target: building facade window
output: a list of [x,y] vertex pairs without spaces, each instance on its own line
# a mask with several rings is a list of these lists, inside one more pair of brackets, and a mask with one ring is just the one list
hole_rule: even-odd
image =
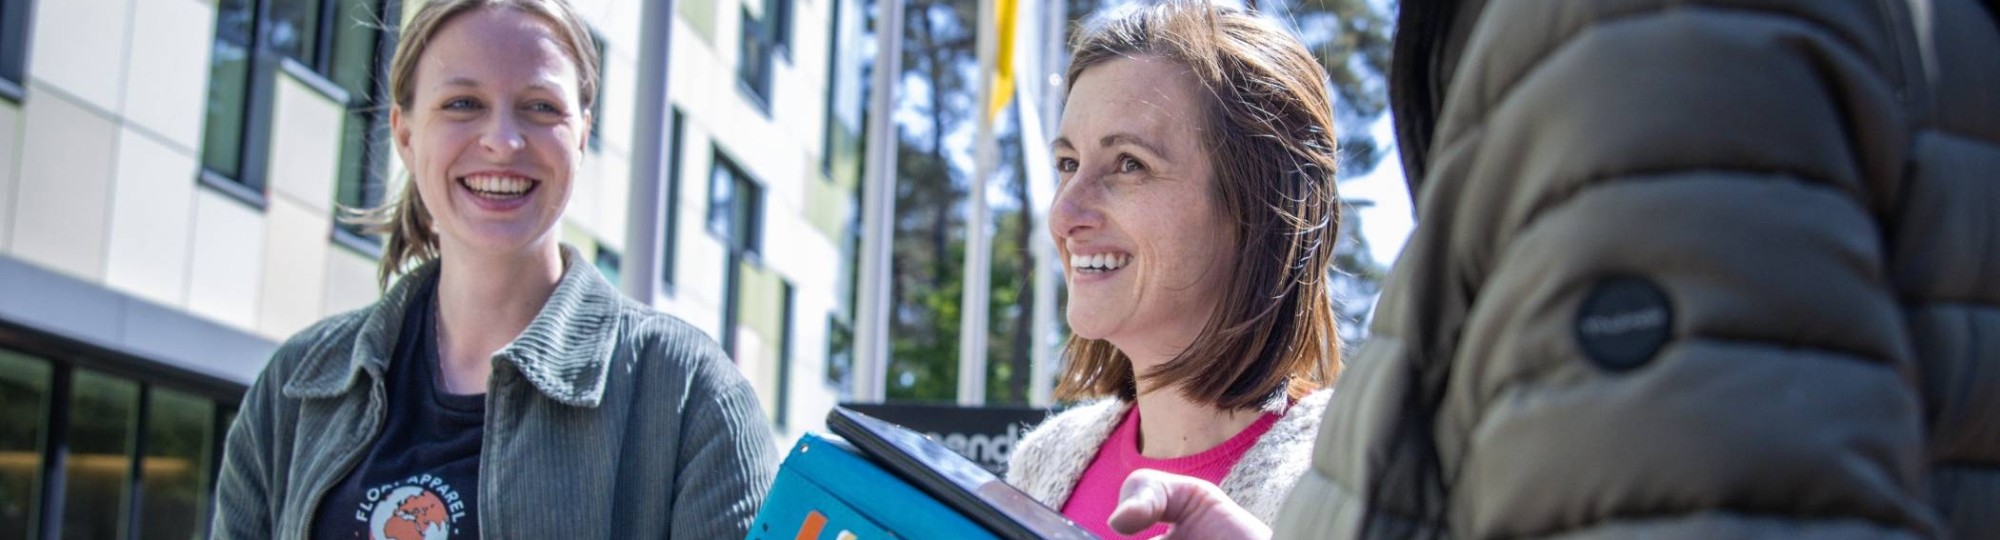
[[683,161],[684,134],[685,116],[678,107],[670,106],[669,137],[667,141],[668,160],[666,174],[665,212],[659,257],[661,283],[670,291],[675,283],[676,253],[678,242],[681,174]]
[[215,402],[194,395],[159,387],[149,387],[146,393],[143,445],[137,483],[141,495],[138,516],[142,538],[198,538],[206,535],[210,496],[214,479],[209,466],[220,458],[215,442],[224,430],[218,428]]
[[761,248],[762,188],[727,157],[717,152],[710,182],[710,196],[707,219],[709,231],[722,240],[730,251],[753,255],[759,253]]
[[795,288],[790,282],[781,280],[781,296],[780,327],[777,345],[779,349],[775,368],[777,372],[776,383],[774,424],[782,428],[788,426],[790,401],[794,342]]
[[[386,50],[384,35],[399,11],[400,0],[218,0],[215,41],[211,50],[210,81],[202,154],[203,182],[256,204],[261,204],[268,169],[267,150],[277,72],[283,70],[351,109],[356,101],[368,102],[379,71],[378,51]],[[370,125],[363,125],[360,139],[365,142]]]
[[601,151],[605,99],[605,90],[608,85],[605,76],[605,68],[608,63],[606,41],[602,34],[593,28],[591,32],[598,64],[599,79],[594,98],[592,102],[591,115],[592,120],[587,140],[589,149],[595,151]]
[[0,97],[18,102],[25,96],[27,53],[29,32],[32,27],[32,0],[0,0]]
[[0,349],[0,540],[27,540],[35,528],[42,489],[45,450],[43,444],[48,432],[48,412],[51,398],[52,372],[48,362]]
[[777,57],[789,58],[789,45],[791,0],[765,0],[761,18],[746,8],[742,12],[742,35],[740,40],[738,74],[739,82],[743,90],[766,115],[770,114],[772,94],[772,79]]
[[[392,105],[387,88],[387,71],[397,38],[380,21],[400,20],[400,0],[338,0],[334,8],[339,22],[334,25],[336,51],[329,65],[332,81],[346,92],[348,99],[341,146],[340,168],[336,180],[335,203],[347,209],[360,210],[378,207],[385,201],[389,182],[388,167],[391,155],[388,113]],[[336,220],[335,235],[341,242],[371,255],[379,255],[381,239],[365,234],[362,226]]]
[[595,247],[594,266],[607,281],[616,287],[623,287],[621,282],[622,276],[622,257],[618,251],[600,244]]
[[0,348],[0,540],[43,538],[199,538],[207,533],[222,434],[233,417],[234,397],[200,395],[62,361]]
[[827,181],[838,182],[845,177],[858,177],[860,171],[863,91],[867,78],[865,71],[866,61],[859,53],[859,47],[845,46],[863,38],[859,25],[859,16],[850,4],[852,0],[835,0],[830,3],[831,17],[829,24],[826,91],[823,115],[824,128],[822,133],[820,167]]
[[139,385],[131,381],[88,370],[75,370],[68,408],[68,429],[63,446],[67,451],[65,458],[62,525],[64,538],[116,539],[129,536],[122,504],[129,499],[132,470],[129,448],[133,447],[139,400]]
[[709,231],[722,241],[725,247],[722,317],[721,346],[733,359],[737,356],[737,339],[744,265],[756,260],[761,247],[762,188],[718,150],[714,156],[707,220]]

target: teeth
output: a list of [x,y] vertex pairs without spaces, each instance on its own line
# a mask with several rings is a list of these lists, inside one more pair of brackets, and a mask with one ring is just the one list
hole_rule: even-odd
[[479,175],[464,178],[465,184],[475,191],[484,193],[508,195],[517,195],[525,192],[533,184],[530,180],[517,177]]
[[1129,264],[1132,260],[1133,256],[1129,254],[1110,254],[1083,255],[1072,255],[1071,266],[1080,271],[1093,273],[1117,270]]

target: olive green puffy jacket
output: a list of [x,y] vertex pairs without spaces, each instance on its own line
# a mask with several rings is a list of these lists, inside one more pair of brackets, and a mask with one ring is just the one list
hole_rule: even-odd
[[1372,338],[1345,369],[1316,444],[1314,466],[1288,500],[1276,525],[1279,538],[1574,538],[1905,537],[2000,538],[2000,40],[1994,0],[1406,0],[1401,7],[1392,90],[1399,140],[1420,219],[1377,307]]

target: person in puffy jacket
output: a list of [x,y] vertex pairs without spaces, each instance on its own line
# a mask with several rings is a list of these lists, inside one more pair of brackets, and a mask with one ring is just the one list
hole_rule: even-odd
[[[2000,26],[1994,1],[1577,0],[1565,1],[1403,1],[1390,89],[1398,139],[1420,222],[1384,289],[1368,343],[1347,366],[1315,447],[1314,466],[1290,496],[1274,527],[1280,538],[1803,537],[2000,538]],[[1225,519],[1234,511],[1171,477],[1126,485],[1133,512],[1219,537],[1244,535]]]

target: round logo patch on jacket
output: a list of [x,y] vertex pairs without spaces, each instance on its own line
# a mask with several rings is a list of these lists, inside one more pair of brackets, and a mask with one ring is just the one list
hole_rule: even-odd
[[1587,356],[1596,364],[1610,371],[1624,371],[1639,367],[1650,361],[1671,334],[1673,319],[1672,307],[1662,289],[1647,278],[1626,275],[1603,278],[1591,287],[1578,312],[1574,328],[1579,344]]

